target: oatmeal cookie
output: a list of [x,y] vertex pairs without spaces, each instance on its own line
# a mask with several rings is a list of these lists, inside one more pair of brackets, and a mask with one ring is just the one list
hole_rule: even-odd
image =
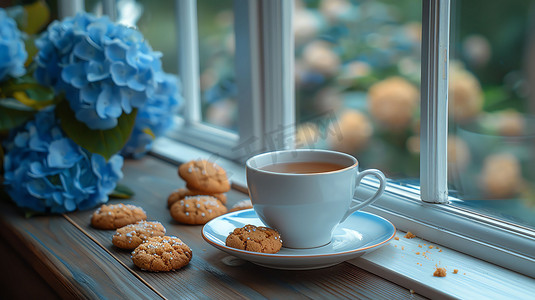
[[193,196],[191,197],[187,197],[174,203],[170,209],[171,216],[178,222],[186,224],[198,225],[207,223],[210,220],[227,212],[227,209],[220,201],[213,197],[209,196]]
[[124,204],[120,203],[120,204],[103,205],[94,212],[92,216],[91,223],[92,226],[99,229],[116,229],[142,220],[146,220],[147,218],[145,211],[140,207],[128,204]]
[[177,237],[168,236],[167,236],[149,238],[146,242],[138,246],[132,253],[132,260],[135,265],[141,269],[144,270],[156,272],[177,270],[187,265],[190,261],[192,257],[192,250]]
[[141,244],[151,237],[158,236],[164,236],[166,231],[164,227],[160,222],[154,221],[139,221],[139,222],[122,227],[117,229],[115,233],[112,238],[112,244],[119,248],[130,250],[134,249]]
[[221,167],[214,163],[207,160],[194,160],[183,164],[179,168],[178,173],[180,177],[186,181],[188,189],[193,190],[200,191],[211,194],[224,193],[230,191],[230,184],[226,175],[226,171]]
[[215,194],[211,194],[200,191],[192,190],[185,188],[181,188],[176,190],[170,194],[167,200],[168,207],[169,207],[173,206],[171,205],[182,199],[189,196],[197,196],[202,195],[211,196],[216,198],[221,201],[222,204],[226,204],[227,200],[226,194],[222,193]]
[[246,225],[243,227],[234,229],[234,231],[230,233],[226,240],[226,245],[233,248],[250,251],[266,253],[278,253],[282,246],[282,241],[279,233],[276,231],[270,228],[259,226],[259,227],[252,225]]

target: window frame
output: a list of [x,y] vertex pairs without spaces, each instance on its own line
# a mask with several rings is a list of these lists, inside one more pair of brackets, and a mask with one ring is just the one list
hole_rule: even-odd
[[450,0],[422,0],[422,50],[420,118],[420,186],[421,200],[430,203],[448,203],[447,166],[448,107],[448,83],[450,24]]
[[[450,0],[422,0],[422,65],[421,96],[420,177],[420,187],[403,187],[392,182],[387,186],[385,196],[363,210],[371,212],[391,220],[399,229],[412,232],[423,238],[446,245],[459,251],[529,276],[535,277],[535,238],[535,230],[466,209],[449,205],[449,203],[462,200],[448,196],[447,179],[448,94],[449,47],[451,18],[450,13]],[[356,198],[363,199],[370,196],[379,185],[375,179],[367,179],[364,184],[365,188],[356,192]]]
[[285,105],[293,99],[293,48],[292,22],[293,2],[280,0],[273,1],[257,0],[234,0],[235,28],[235,58],[235,69],[239,121],[237,134],[202,122],[200,108],[199,68],[196,0],[175,0],[179,43],[186,46],[179,47],[179,74],[183,82],[183,90],[185,101],[185,111],[183,120],[177,117],[177,124],[169,137],[205,149],[211,149],[215,155],[238,161],[243,161],[250,156],[265,151],[291,147],[288,137],[293,136],[295,120],[294,105]]

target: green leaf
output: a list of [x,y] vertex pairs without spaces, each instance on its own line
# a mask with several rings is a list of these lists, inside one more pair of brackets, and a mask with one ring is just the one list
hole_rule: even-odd
[[128,140],[133,129],[138,109],[134,109],[130,114],[123,113],[118,119],[118,125],[113,128],[105,130],[92,130],[85,124],[75,118],[75,114],[70,107],[67,101],[61,101],[56,108],[56,113],[61,121],[61,126],[67,135],[76,143],[87,150],[93,153],[97,153],[101,155],[107,160],[122,149]]
[[0,131],[4,130],[8,130],[18,126],[22,124],[32,117],[37,111],[23,110],[13,109],[13,108],[0,105]]
[[28,210],[24,210],[24,215],[26,219],[28,219],[34,216],[38,215],[38,213],[34,211]]
[[54,90],[50,87],[39,84],[29,73],[25,75],[17,78],[13,78],[4,82],[0,86],[0,97],[5,98],[14,98],[26,106],[35,109],[39,109],[56,103],[64,97],[55,97]]
[[132,197],[135,194],[133,190],[126,186],[122,184],[117,184],[116,188],[114,190],[109,196],[113,198],[124,199],[128,199]]

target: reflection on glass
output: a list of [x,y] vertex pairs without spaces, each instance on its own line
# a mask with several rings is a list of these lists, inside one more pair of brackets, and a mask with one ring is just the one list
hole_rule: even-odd
[[358,158],[362,168],[379,168],[391,178],[418,182],[419,168],[419,103],[421,24],[421,1],[406,0],[402,1],[382,0],[302,0],[296,1],[294,18],[297,122],[295,146],[302,148],[326,148],[346,152]]
[[452,31],[449,99],[450,133],[448,151],[450,193],[464,200],[456,204],[535,228],[535,125],[533,93],[529,90],[533,84],[533,67],[534,58],[533,37],[534,6],[528,1],[516,0],[507,2],[474,0],[468,1],[457,0],[452,9]]
[[198,14],[199,52],[202,117],[204,122],[226,129],[237,131],[237,103],[236,98],[237,90],[235,82],[234,63],[234,41],[233,0],[227,0],[213,1],[209,0],[197,0]]

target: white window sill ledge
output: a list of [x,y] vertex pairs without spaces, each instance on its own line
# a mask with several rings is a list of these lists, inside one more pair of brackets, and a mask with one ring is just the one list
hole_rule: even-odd
[[[396,235],[400,240],[392,239],[390,243],[379,249],[349,262],[368,271],[402,286],[419,294],[433,299],[449,297],[463,299],[528,299],[535,294],[535,280],[531,278],[437,244],[418,238],[408,239],[404,238],[405,232],[398,231]],[[436,277],[432,276],[437,267],[444,267],[447,271],[446,277]],[[457,274],[452,273],[455,269],[459,270]]]
[[[528,299],[535,294],[535,279],[515,272],[454,250],[419,238],[407,239],[403,237],[405,233],[398,231],[397,236],[398,240],[393,239],[387,246],[348,262],[426,297],[433,298],[490,299]],[[221,158],[216,155],[184,144],[180,144],[167,138],[160,138],[155,142],[153,153],[158,156],[169,160],[179,162],[202,158],[212,160],[227,170],[228,175],[234,186],[243,189],[246,185],[245,170],[242,165]],[[436,267],[444,267],[447,271],[447,277],[433,277]],[[458,274],[453,274],[453,269],[458,269]],[[433,248],[429,249],[430,244]]]

